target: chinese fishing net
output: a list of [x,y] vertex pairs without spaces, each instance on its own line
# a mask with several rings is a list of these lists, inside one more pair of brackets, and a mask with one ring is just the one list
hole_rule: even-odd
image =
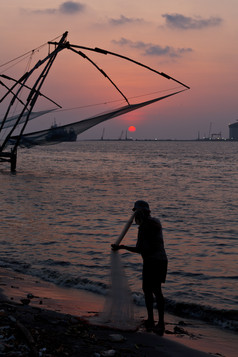
[[[55,144],[61,142],[66,141],[65,138],[73,132],[76,136],[91,128],[103,122],[127,113],[134,110],[138,109],[179,93],[180,92],[176,92],[147,101],[135,104],[123,106],[107,112],[84,119],[70,124],[64,125],[52,130],[52,128],[22,135],[19,144],[21,147],[25,147],[29,148],[38,145],[48,145]],[[12,135],[9,141],[12,145],[17,140],[18,136]],[[12,123],[13,119],[14,118],[10,118],[6,124]],[[54,130],[57,131],[55,134]],[[34,118],[32,115],[32,119]]]

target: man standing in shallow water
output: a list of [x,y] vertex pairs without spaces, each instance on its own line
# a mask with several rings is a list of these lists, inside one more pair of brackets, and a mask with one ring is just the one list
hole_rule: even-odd
[[[120,245],[112,244],[112,249],[115,250],[124,249],[131,252],[140,253],[143,259],[142,286],[144,294],[148,317],[148,318],[145,322],[145,326],[147,330],[153,330],[162,336],[165,328],[164,321],[164,298],[162,292],[161,284],[165,282],[166,278],[168,261],[164,246],[162,227],[160,221],[156,218],[151,217],[149,204],[146,201],[140,200],[135,202],[133,209],[135,213],[135,221],[139,226],[137,243],[135,247],[131,247],[124,245]],[[153,310],[154,295],[156,300],[159,320],[157,325],[155,326]]]

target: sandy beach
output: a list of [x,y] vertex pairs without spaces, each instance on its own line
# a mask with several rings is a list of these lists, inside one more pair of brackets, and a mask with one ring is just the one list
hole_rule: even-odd
[[172,324],[169,317],[166,318],[166,332],[163,337],[147,332],[141,328],[136,331],[124,331],[94,325],[89,318],[101,311],[104,301],[103,297],[96,297],[91,293],[60,288],[32,277],[20,274],[4,269],[0,269],[0,285],[2,292],[0,302],[0,327],[1,343],[0,356],[93,356],[97,357],[104,356],[173,356],[188,356],[199,357],[211,355],[231,357],[236,355],[226,346],[222,346],[221,340],[213,341],[211,335],[207,336],[205,330],[203,336],[194,335],[194,331],[184,323],[180,322]]

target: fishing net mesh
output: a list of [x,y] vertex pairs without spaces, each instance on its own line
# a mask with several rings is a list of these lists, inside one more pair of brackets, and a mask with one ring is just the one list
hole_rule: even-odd
[[134,316],[132,295],[128,283],[127,278],[124,271],[120,255],[118,252],[111,251],[111,279],[110,290],[108,295],[105,301],[104,308],[101,317],[105,324],[121,329],[130,329],[135,327],[135,323]]
[[93,316],[89,318],[90,322],[97,325],[108,327],[125,331],[136,330],[139,324],[134,317],[133,305],[133,301],[131,292],[129,288],[128,281],[124,271],[122,261],[119,253],[112,251],[111,254],[111,263],[110,286],[109,291],[104,304],[103,310],[97,316]]
[[[95,126],[103,122],[127,113],[131,111],[136,110],[143,107],[151,104],[181,92],[179,91],[167,95],[144,102],[139,103],[130,105],[123,106],[107,112],[69,124],[58,127],[55,132],[51,129],[43,130],[35,132],[22,135],[19,144],[20,146],[29,148],[38,145],[49,145],[65,141],[65,137],[68,137],[72,132],[76,135],[80,134],[94,126]],[[9,141],[12,145],[17,140],[18,136],[11,135]],[[10,118],[11,124],[13,118]]]
[[[123,330],[135,330],[138,326],[138,322],[134,319],[133,302],[132,295],[129,286],[128,282],[123,266],[119,252],[112,250],[111,253],[111,261],[110,288],[108,294],[106,298],[103,310],[99,315],[96,322],[103,325]],[[135,213],[134,212],[126,223],[121,233],[115,243],[115,245],[119,245],[122,240],[133,222],[134,217]]]

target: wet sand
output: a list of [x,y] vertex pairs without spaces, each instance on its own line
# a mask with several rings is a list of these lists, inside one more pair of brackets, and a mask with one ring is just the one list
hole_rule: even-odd
[[[188,356],[194,357],[219,356],[234,357],[233,352],[228,347],[222,348],[219,336],[214,340],[211,335],[206,335],[206,326],[202,333],[196,335],[191,327],[173,317],[166,316],[166,332],[163,338],[151,332],[147,332],[141,327],[134,331],[123,331],[107,327],[96,326],[90,317],[97,315],[102,310],[105,298],[88,292],[72,289],[65,289],[29,276],[20,274],[4,269],[0,269],[0,287],[2,291],[0,298],[0,356],[92,356],[96,357],[105,356],[146,356],[150,357],[157,356],[165,357]],[[140,316],[142,322],[144,316]]]

